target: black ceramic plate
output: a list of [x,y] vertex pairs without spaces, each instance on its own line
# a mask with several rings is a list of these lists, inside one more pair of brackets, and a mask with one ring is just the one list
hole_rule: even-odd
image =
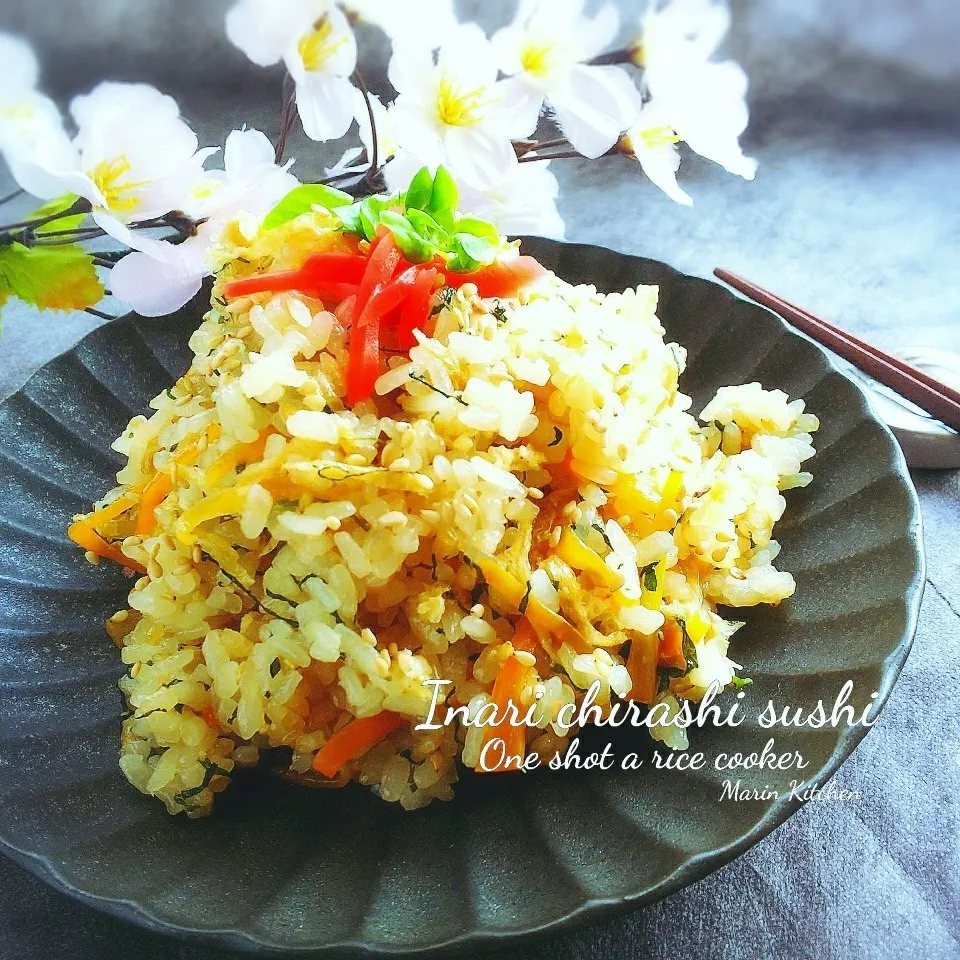
[[[463,779],[454,800],[409,815],[361,790],[311,791],[253,774],[222,796],[215,816],[197,822],[172,816],[128,785],[117,768],[120,661],[101,624],[122,605],[128,584],[113,567],[90,568],[63,535],[70,516],[104,493],[121,461],[109,446],[128,421],[188,366],[187,338],[200,313],[196,310],[155,322],[127,318],[102,329],[37,374],[0,412],[0,838],[1,849],[64,892],[146,926],[261,951],[431,952],[440,957],[571,926],[656,900],[706,875],[756,842],[797,808],[785,801],[719,802],[723,774],[643,771]],[[683,387],[699,409],[718,386],[756,380],[804,399],[821,420],[813,486],[789,493],[789,512],[778,528],[783,564],[798,579],[797,595],[779,607],[750,610],[733,652],[754,681],[746,702],[806,705],[833,698],[846,678],[855,681],[854,703],[862,709],[874,690],[885,700],[910,647],[922,588],[919,508],[898,449],[854,385],[832,367],[819,347],[789,332],[775,316],[711,282],[684,276],[662,264],[596,248],[536,241],[526,247],[566,278],[613,290],[644,282],[661,284],[660,315],[669,335],[690,351]],[[812,781],[828,778],[859,741],[862,727],[778,734],[778,747],[802,751]],[[694,746],[707,752],[761,749],[769,733],[750,722],[734,731],[693,730]],[[742,785],[786,788],[796,773],[744,773]]]

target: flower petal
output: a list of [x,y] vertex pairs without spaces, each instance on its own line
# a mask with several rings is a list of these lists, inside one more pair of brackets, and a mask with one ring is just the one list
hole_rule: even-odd
[[630,141],[634,148],[636,158],[640,163],[642,169],[648,178],[674,201],[683,205],[692,205],[692,198],[678,186],[676,175],[680,165],[680,153],[677,144],[665,144],[659,147],[647,148],[643,146],[642,134],[630,134]]
[[297,85],[296,97],[298,110],[305,133],[314,141],[323,142],[339,139],[348,131],[354,118],[352,106],[353,102],[352,86],[347,79],[330,75],[309,73]]
[[312,53],[317,62],[305,62],[304,45],[316,31],[313,21],[292,40],[285,53],[283,59],[291,75],[299,86],[307,77],[323,75],[327,76],[348,77],[356,67],[358,52],[356,38],[347,18],[338,6],[330,6],[323,12],[323,30],[317,47]]
[[421,166],[426,165],[433,167],[445,161],[444,145],[438,125],[425,115],[420,103],[414,100],[412,96],[404,94],[397,99],[390,109],[391,127],[396,133],[399,147],[405,152],[419,158]]
[[731,60],[717,63],[705,62],[698,65],[688,64],[680,76],[679,70],[671,83],[667,84],[664,105],[678,134],[698,154],[723,166],[729,172],[751,180],[755,177],[757,162],[744,156],[738,140],[747,125],[749,115],[746,101],[747,79],[743,70]]
[[504,235],[513,236],[532,234],[560,239],[565,236],[565,225],[557,209],[556,200],[559,193],[559,185],[547,162],[512,165],[500,182],[483,191],[478,191],[467,188],[461,191],[460,204],[461,211],[493,222]]
[[[49,98],[36,93],[18,95],[18,108],[14,117],[0,118],[0,151],[4,156],[17,183],[34,196],[49,199],[65,192],[77,193],[93,201],[100,196],[90,180],[79,172],[79,156],[65,132],[59,110]],[[65,177],[71,182],[65,184]]]
[[515,151],[509,139],[490,135],[481,130],[468,127],[450,127],[444,135],[443,142],[446,163],[456,180],[476,189],[482,190],[500,181],[517,161]]
[[49,200],[67,193],[72,193],[89,200],[93,204],[102,202],[102,196],[89,178],[77,170],[65,170],[59,173],[55,168],[51,169],[34,157],[21,154],[10,154],[5,157],[13,178],[20,187],[32,196],[45,200]]
[[391,193],[403,191],[410,185],[413,177],[421,167],[425,166],[429,168],[431,175],[435,175],[439,161],[430,162],[407,151],[399,151],[386,165],[383,169],[383,173],[387,188]]
[[109,236],[130,248],[150,256],[150,258],[162,262],[172,263],[178,258],[177,247],[165,241],[152,237],[141,231],[134,231],[125,223],[111,214],[101,210],[95,210],[92,215],[94,222]]
[[133,310],[142,316],[149,317],[165,316],[174,312],[189,302],[201,290],[203,277],[185,271],[178,265],[158,261],[143,253],[133,252],[119,261],[112,269],[110,284],[113,295],[131,306]]
[[101,83],[89,93],[77,96],[71,101],[69,109],[83,136],[93,138],[98,133],[125,119],[141,117],[148,113],[152,121],[176,120],[180,113],[176,100],[148,84],[106,81]]
[[622,132],[638,114],[642,106],[640,94],[627,73],[619,67],[578,65],[572,69],[568,83],[558,90],[551,92],[549,99],[561,128],[576,150],[589,158],[599,157],[614,145]]
[[511,139],[520,139],[530,136],[536,128],[543,105],[543,93],[522,77],[514,77],[497,82],[493,89],[494,94],[499,100],[498,109],[491,119],[490,128]]
[[605,51],[612,43],[618,32],[620,25],[620,18],[618,10],[611,2],[601,8],[592,18],[584,17],[577,23],[578,37],[581,54],[584,59],[590,59]]
[[[369,94],[377,135],[378,159],[381,164],[397,151],[397,141],[393,128],[394,120],[392,110],[387,109],[375,94]],[[369,113],[365,95],[358,89],[354,90],[354,113],[358,126],[360,138],[368,157],[372,157],[372,133]]]
[[403,47],[397,46],[394,50],[388,65],[388,79],[395,90],[400,94],[410,94],[420,98],[426,97],[431,88],[430,75],[434,68],[434,58],[429,49],[421,46]]
[[279,62],[297,36],[322,14],[328,5],[326,0],[241,0],[228,11],[226,18],[226,33],[231,43],[245,53],[250,60],[259,66],[269,66]]
[[668,2],[655,2],[650,5],[642,20],[642,37],[645,66],[656,69],[660,64],[679,59],[707,60],[715,53],[730,26],[730,12],[724,0],[668,0]]
[[498,67],[505,75],[509,77],[522,73],[524,69],[521,56],[527,34],[523,28],[516,22],[495,32],[491,38],[491,44],[495,54]]
[[439,69],[447,75],[453,84],[464,90],[482,89],[492,86],[496,81],[498,72],[497,61],[492,45],[481,28],[475,22],[461,25],[446,38],[439,52],[437,62]]
[[396,47],[418,47],[429,50],[443,42],[443,38],[458,26],[452,0],[417,0],[415,16],[408,5],[394,0],[347,0],[344,6],[362,20],[380,27]]
[[36,57],[30,45],[20,38],[6,33],[0,33],[0,64],[4,65],[0,79],[0,99],[31,91],[36,87],[39,75],[39,69]]

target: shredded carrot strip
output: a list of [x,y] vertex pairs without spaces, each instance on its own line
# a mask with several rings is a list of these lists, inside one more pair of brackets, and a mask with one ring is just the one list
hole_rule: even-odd
[[[481,756],[483,749],[491,742],[497,739],[503,740],[503,752],[494,751],[498,761],[493,765],[484,768],[479,762],[475,770],[482,773],[505,772],[518,769],[514,764],[507,761],[518,757],[522,761],[525,755],[525,730],[523,725],[515,726],[505,720],[500,723],[485,728],[481,746]],[[519,712],[521,708],[520,697],[528,668],[514,656],[510,656],[502,665],[493,686],[491,698],[496,705],[498,714],[502,714],[512,701]]]
[[135,534],[146,536],[152,533],[158,522],[154,511],[173,489],[173,482],[168,474],[160,472],[146,485],[141,498],[135,528]]
[[327,778],[334,778],[345,764],[361,756],[406,722],[407,717],[387,710],[372,716],[355,719],[333,734],[314,756],[313,769]]
[[525,616],[517,624],[511,642],[514,649],[535,655],[542,650],[538,635],[529,620]]
[[683,630],[677,621],[667,618],[662,629],[658,652],[658,666],[671,667],[686,670],[687,666],[687,661],[683,651]]
[[216,714],[211,705],[205,705],[200,712],[199,710],[199,715],[209,727],[215,731],[219,729],[219,722]]
[[305,488],[297,484],[292,481],[277,477],[272,477],[260,480],[260,485],[266,489],[271,495],[275,501],[297,501],[306,492]]
[[534,597],[530,596],[523,584],[491,557],[483,556],[476,563],[491,590],[506,603],[523,612],[541,638],[552,637],[561,644],[566,642],[578,653],[586,653],[592,649],[580,632],[560,615],[555,613]]
[[119,497],[111,503],[87,516],[83,522],[93,529],[120,516],[138,502],[138,497],[134,494],[129,492]]
[[111,560],[128,568],[144,573],[146,572],[145,568],[140,564],[124,555],[118,546],[110,543],[104,539],[90,526],[89,519],[75,521],[68,529],[68,536],[70,540],[85,550],[91,551],[98,556]]

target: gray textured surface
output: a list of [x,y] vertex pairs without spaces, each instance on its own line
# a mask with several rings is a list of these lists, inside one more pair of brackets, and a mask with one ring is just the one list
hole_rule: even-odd
[[[714,266],[724,265],[883,345],[926,344],[960,348],[960,13],[950,0],[742,0],[733,46],[754,77],[754,119],[746,141],[762,165],[753,185],[727,177],[703,162],[686,162],[686,185],[697,202],[691,211],[672,205],[623,160],[559,167],[570,238],[662,259],[689,273],[708,275]],[[712,876],[655,907],[513,955],[526,958],[730,957],[952,957],[960,954],[960,745],[955,692],[960,684],[956,652],[960,629],[960,473],[916,472],[925,521],[929,580],[914,650],[880,722],[836,777],[837,785],[860,791],[860,801],[812,803],[747,854]],[[74,27],[62,31],[63,0],[0,0],[0,29],[26,29],[58,57],[50,82],[59,94],[87,85],[105,72],[171,83],[170,61],[191,80],[176,91],[205,140],[216,142],[235,120],[260,114],[276,98],[275,87],[228,52],[214,31],[223,0],[208,0],[197,14],[188,0],[79,0],[69,6]],[[0,957],[31,960],[69,954],[85,960],[126,957],[201,960],[214,954],[134,930],[55,894],[9,862],[0,860]],[[17,388],[37,366],[74,343],[94,322],[82,316],[54,319],[8,309],[0,357],[0,397]],[[499,2],[484,5],[484,20],[494,21]]]

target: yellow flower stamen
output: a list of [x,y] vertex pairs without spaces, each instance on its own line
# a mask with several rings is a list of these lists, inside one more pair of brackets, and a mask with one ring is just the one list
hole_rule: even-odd
[[10,101],[0,102],[0,118],[11,120],[24,120],[33,119],[36,114],[34,107],[26,98],[20,101]]
[[525,73],[542,78],[547,76],[552,71],[558,59],[557,45],[550,41],[542,41],[532,40],[520,51],[520,63]]
[[665,125],[653,127],[641,131],[640,137],[645,147],[649,149],[656,149],[681,142],[681,138],[672,127]]
[[298,51],[306,70],[312,72],[320,70],[346,41],[346,37],[333,38],[333,26],[328,16],[323,16],[314,25],[312,32],[301,38],[298,44]]
[[105,199],[107,208],[117,213],[131,213],[137,210],[141,204],[140,198],[129,193],[149,184],[149,180],[134,181],[122,179],[133,167],[125,154],[110,160],[103,160],[90,172],[90,176],[97,188]]
[[485,91],[482,87],[467,91],[462,90],[445,72],[438,83],[436,104],[438,116],[442,124],[454,126],[470,126],[483,120],[486,108],[493,104],[494,100],[485,96]]

